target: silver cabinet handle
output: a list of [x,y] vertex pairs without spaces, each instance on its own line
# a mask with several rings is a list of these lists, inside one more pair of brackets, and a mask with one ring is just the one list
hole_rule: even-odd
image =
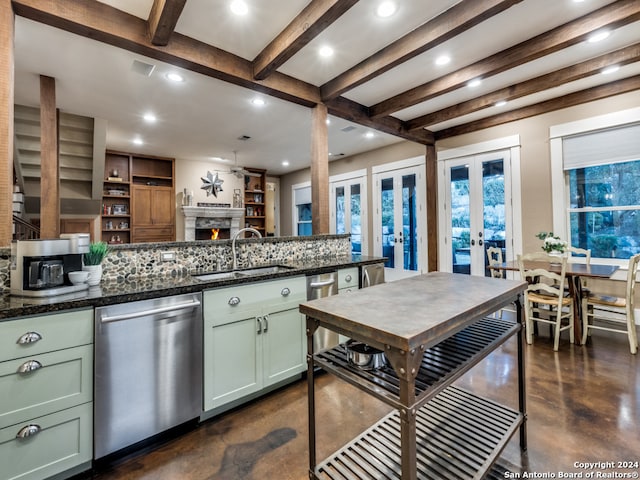
[[27,425],[20,429],[18,433],[16,434],[16,438],[27,438],[29,437],[37,434],[42,430],[40,426],[36,424],[29,424],[31,425]]
[[291,293],[290,289],[286,287],[281,290],[281,295],[286,297],[287,296]]
[[28,332],[24,334],[17,340],[17,344],[24,345],[37,342],[38,341],[42,339],[42,337],[39,333],[35,332]]
[[331,285],[335,283],[335,281],[336,280],[333,279],[329,280],[310,283],[309,286],[311,288],[320,288],[322,287]]
[[262,321],[262,317],[256,317],[256,320],[258,324],[258,328],[257,333],[259,335],[261,334],[263,330],[261,329],[263,328]]
[[345,281],[347,282],[351,282],[352,280],[352,276],[349,274],[345,276]]
[[239,304],[241,300],[240,299],[239,297],[235,296],[229,299],[228,303],[230,306],[234,306]]
[[17,371],[20,374],[27,374],[42,368],[42,364],[36,360],[30,360],[20,365],[20,366]]
[[268,332],[269,325],[268,320],[268,315],[265,316],[261,318],[264,320],[264,325],[263,332],[266,333]]

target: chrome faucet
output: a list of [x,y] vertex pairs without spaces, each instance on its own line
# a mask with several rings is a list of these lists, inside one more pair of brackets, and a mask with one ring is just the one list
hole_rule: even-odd
[[236,241],[239,235],[244,232],[251,232],[259,238],[263,238],[262,237],[261,233],[255,229],[250,227],[246,227],[239,230],[233,235],[232,242],[232,271],[237,269],[237,263],[236,245]]

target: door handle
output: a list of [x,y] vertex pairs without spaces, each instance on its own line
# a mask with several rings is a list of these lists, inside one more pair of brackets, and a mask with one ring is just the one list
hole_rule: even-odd
[[17,344],[24,345],[37,342],[38,341],[42,339],[42,337],[39,333],[35,332],[28,332],[24,334],[18,339]]
[[16,438],[27,438],[34,435],[38,434],[41,430],[40,426],[36,424],[30,424],[20,429],[18,433],[16,434]]
[[28,374],[41,368],[42,368],[42,364],[36,360],[30,360],[26,362],[25,362],[18,367],[17,373],[22,374]]
[[256,319],[258,326],[257,333],[258,335],[262,334],[263,330],[262,321],[262,317],[256,317]]
[[472,247],[473,246],[475,245],[475,240],[472,239],[470,243]]
[[480,246],[484,245],[483,244],[483,243],[482,239],[479,239],[478,244]]
[[268,314],[261,318],[265,321],[264,322],[263,332],[266,333],[268,332],[269,325],[268,320]]

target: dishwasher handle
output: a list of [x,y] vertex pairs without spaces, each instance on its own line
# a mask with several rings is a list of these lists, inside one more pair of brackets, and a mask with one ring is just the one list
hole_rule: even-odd
[[195,308],[200,306],[200,301],[194,300],[187,303],[182,303],[148,310],[144,310],[136,312],[110,316],[105,316],[101,317],[101,323],[106,323],[137,318],[152,315]]
[[335,279],[331,279],[325,281],[313,282],[309,284],[309,287],[313,289],[321,288],[327,286],[333,285],[335,283]]

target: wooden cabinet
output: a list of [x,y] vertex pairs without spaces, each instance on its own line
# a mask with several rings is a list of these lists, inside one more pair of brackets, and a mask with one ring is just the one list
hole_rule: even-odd
[[204,331],[204,410],[218,412],[235,405],[258,394],[269,387],[294,378],[304,371],[306,354],[304,318],[298,311],[298,306],[306,297],[306,277],[293,277],[284,279],[206,291],[203,297]]
[[90,467],[92,457],[93,393],[93,309],[34,317],[0,323],[0,463],[3,467],[2,478],[41,479],[60,474],[70,475]]
[[266,235],[265,224],[266,226],[265,205],[265,201],[266,171],[262,169],[246,168],[246,170],[255,174],[255,176],[245,176],[245,189],[244,193],[245,215],[245,226],[254,228],[260,232],[264,236]]
[[167,187],[140,185],[132,185],[132,242],[159,242],[175,240],[175,197],[173,188]]
[[175,204],[174,159],[162,157],[142,155],[111,151],[107,151],[105,159],[105,175],[102,218],[101,220],[102,240],[111,243],[163,242],[175,240]]

